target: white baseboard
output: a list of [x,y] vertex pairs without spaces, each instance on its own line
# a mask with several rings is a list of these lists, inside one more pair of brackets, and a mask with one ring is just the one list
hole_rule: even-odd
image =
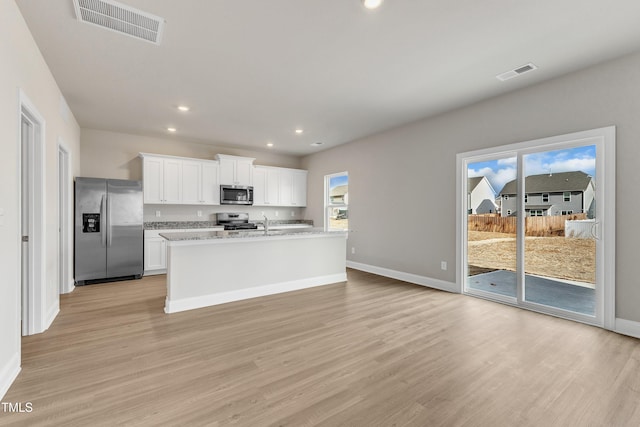
[[614,331],[618,333],[634,337],[636,338],[640,338],[640,322],[631,321],[619,318],[616,318],[615,323],[615,327]]
[[441,280],[399,271],[351,261],[347,261],[347,267],[403,281],[454,293],[459,293],[456,283]]
[[225,292],[190,298],[186,298],[172,301],[166,300],[165,307],[165,313],[172,313],[216,305],[236,301],[275,294],[342,282],[347,280],[346,273],[335,274],[285,282]]
[[150,276],[155,275],[166,274],[168,270],[164,269],[158,269],[156,270],[152,270],[144,271],[143,276]]
[[16,352],[12,357],[9,362],[0,370],[0,401],[4,397],[6,393],[18,375],[21,369],[20,364],[20,353]]
[[47,330],[51,325],[59,313],[60,309],[59,308],[59,300],[48,310],[47,315],[45,322],[46,322],[43,328],[43,332]]
[[69,281],[65,287],[63,293],[65,294],[73,292],[75,289],[75,282],[73,279]]

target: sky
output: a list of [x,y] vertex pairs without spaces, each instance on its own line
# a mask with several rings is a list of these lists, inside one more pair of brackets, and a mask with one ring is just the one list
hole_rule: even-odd
[[[547,173],[577,171],[581,171],[595,177],[595,166],[596,150],[595,146],[584,146],[571,149],[567,149],[530,154],[524,156],[525,176]],[[488,161],[470,163],[468,167],[468,177],[486,176],[495,191],[499,193],[505,184],[517,178],[517,161],[515,157]]]
[[348,184],[348,175],[338,175],[340,176],[335,176],[330,178],[330,186],[329,184],[330,189],[334,188],[337,186],[341,185]]

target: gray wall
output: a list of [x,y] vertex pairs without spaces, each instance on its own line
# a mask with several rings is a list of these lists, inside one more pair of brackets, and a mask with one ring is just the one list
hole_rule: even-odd
[[[636,194],[640,179],[637,168],[640,163],[640,54],[636,53],[622,58],[431,118],[416,122],[303,158],[303,168],[309,170],[309,204],[306,216],[322,223],[323,175],[348,170],[350,179],[350,234],[348,245],[357,249],[353,256],[349,250],[349,260],[448,281],[455,282],[456,236],[456,157],[457,153],[612,125],[617,126],[616,305],[616,317],[640,322],[640,288],[635,270],[638,234],[632,213],[640,211],[640,198],[621,195]],[[449,271],[440,270],[440,260],[448,261]]]
[[[137,156],[141,152],[205,159],[214,159],[216,154],[228,154],[255,158],[254,164],[292,168],[299,168],[301,161],[299,157],[274,153],[266,151],[251,150],[171,138],[161,138],[82,128],[81,133],[81,176],[121,179],[142,179],[142,160]],[[196,221],[215,220],[215,213],[234,211],[250,212],[250,219],[262,219],[263,212],[270,219],[284,220],[303,219],[303,209],[297,208],[249,207],[241,208],[230,206],[168,205],[145,205],[144,221]],[[160,212],[161,217],[156,217],[156,211]],[[201,216],[197,215],[200,210]]]
[[206,159],[215,159],[215,154],[225,154],[256,158],[254,164],[294,168],[300,168],[300,157],[277,154],[271,152],[228,147],[211,143],[198,142],[177,138],[162,138],[83,128],[81,132],[81,174],[85,176],[118,179],[142,179],[142,163],[138,156],[140,152]]

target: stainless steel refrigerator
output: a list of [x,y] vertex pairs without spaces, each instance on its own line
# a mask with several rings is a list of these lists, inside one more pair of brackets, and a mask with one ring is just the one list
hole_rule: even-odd
[[141,278],[143,273],[143,204],[142,181],[137,181],[78,177],[75,181],[75,280],[78,285],[128,278]]

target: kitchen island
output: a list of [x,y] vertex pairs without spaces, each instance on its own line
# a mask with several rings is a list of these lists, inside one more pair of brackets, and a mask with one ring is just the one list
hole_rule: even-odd
[[261,231],[224,231],[160,233],[167,241],[167,294],[164,312],[171,313],[311,287],[346,281],[346,232],[329,232],[315,228]]

